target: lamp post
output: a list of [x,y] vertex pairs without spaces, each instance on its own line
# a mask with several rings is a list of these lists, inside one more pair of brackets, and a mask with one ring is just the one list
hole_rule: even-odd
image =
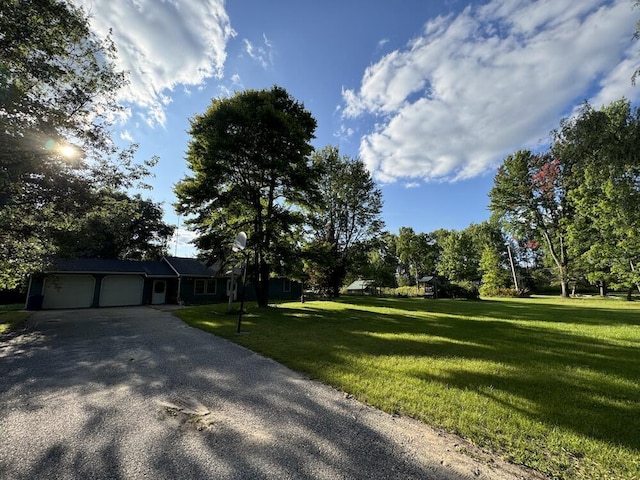
[[241,325],[244,303],[244,295],[246,279],[247,261],[247,256],[244,251],[246,247],[247,236],[245,232],[239,232],[235,239],[233,244],[232,249],[235,253],[242,253],[244,258],[243,269],[243,280],[241,293],[241,302],[240,309],[238,317],[237,326],[237,334],[241,333]]

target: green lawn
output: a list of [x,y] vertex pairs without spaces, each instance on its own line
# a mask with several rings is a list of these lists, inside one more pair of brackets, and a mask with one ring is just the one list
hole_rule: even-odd
[[186,308],[176,313],[189,324],[237,342],[386,411],[410,416],[460,435],[516,463],[526,465],[556,478],[597,478],[640,479],[640,303],[611,300],[568,300],[547,297],[474,301],[446,300],[351,298],[333,302],[286,303],[262,310],[250,305],[243,321],[244,336],[235,334],[237,316],[225,315],[226,305]]
[[4,333],[12,329],[19,328],[24,322],[29,315],[29,312],[21,311],[25,306],[22,304],[14,304],[10,305],[0,305],[0,334]]

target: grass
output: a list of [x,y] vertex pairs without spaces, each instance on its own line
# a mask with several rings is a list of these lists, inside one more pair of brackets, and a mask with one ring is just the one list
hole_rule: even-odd
[[558,479],[586,478],[640,479],[640,305],[632,302],[541,297],[525,299],[494,299],[478,301],[365,298],[351,298],[336,301],[285,303],[262,310],[250,305],[242,324],[248,335],[236,335],[236,316],[225,315],[226,305],[187,308],[176,312],[186,323],[239,343],[388,412],[407,415],[459,435],[518,464],[522,464]]
[[0,335],[14,329],[20,328],[24,323],[29,315],[29,312],[23,311],[19,311],[24,308],[24,304],[13,304],[9,305],[0,305]]

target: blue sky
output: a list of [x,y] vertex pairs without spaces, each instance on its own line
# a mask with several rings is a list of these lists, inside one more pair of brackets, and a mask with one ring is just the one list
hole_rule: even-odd
[[[120,67],[131,72],[131,85],[121,93],[121,102],[129,108],[114,128],[118,139],[140,143],[138,159],[160,156],[150,197],[164,203],[166,221],[176,225],[179,221],[172,208],[174,183],[189,173],[184,157],[188,141],[189,118],[206,110],[212,99],[231,95],[236,91],[282,86],[314,115],[318,123],[314,147],[336,145],[343,154],[363,159],[382,190],[385,204],[383,214],[387,229],[395,233],[404,225],[424,233],[440,228],[461,229],[489,218],[487,194],[497,167],[506,156],[518,149],[544,147],[551,131],[585,99],[597,107],[624,96],[636,104],[640,95],[640,86],[632,87],[630,77],[640,61],[640,43],[631,40],[640,11],[632,9],[633,0],[546,0],[436,1],[414,0],[389,1],[235,0],[72,0],[89,11],[94,30],[103,36],[110,28],[119,51]],[[181,228],[170,249],[187,257],[196,253],[187,242],[192,236]]]

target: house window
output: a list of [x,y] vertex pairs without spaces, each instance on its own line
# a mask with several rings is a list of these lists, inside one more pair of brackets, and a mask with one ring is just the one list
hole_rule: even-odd
[[217,283],[215,279],[196,279],[194,286],[194,295],[209,295],[216,294],[216,285]]
[[283,292],[288,293],[286,292],[291,292],[291,281],[288,279],[284,279],[283,282]]

